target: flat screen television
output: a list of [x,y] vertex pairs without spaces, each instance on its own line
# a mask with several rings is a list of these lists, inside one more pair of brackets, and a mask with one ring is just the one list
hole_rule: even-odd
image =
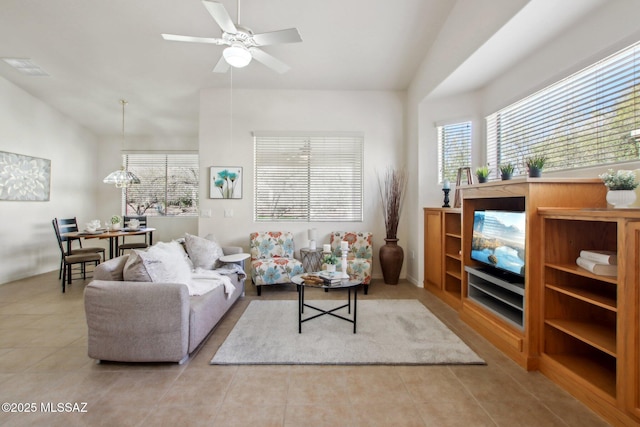
[[524,277],[525,272],[525,232],[526,216],[525,212],[515,211],[487,210],[476,210],[474,214],[471,255],[471,259],[487,265],[496,269]]

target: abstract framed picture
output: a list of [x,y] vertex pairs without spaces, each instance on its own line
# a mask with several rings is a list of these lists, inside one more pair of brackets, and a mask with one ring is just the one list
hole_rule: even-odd
[[210,198],[215,199],[242,199],[242,167],[222,167],[214,166],[210,168]]
[[50,201],[51,160],[7,152],[0,151],[0,200],[7,201]]

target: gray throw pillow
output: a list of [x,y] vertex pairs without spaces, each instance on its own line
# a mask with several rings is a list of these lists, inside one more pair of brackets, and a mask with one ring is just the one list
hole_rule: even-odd
[[218,259],[224,255],[222,249],[212,237],[204,238],[186,233],[185,239],[186,247],[190,259],[193,264],[194,268],[200,268],[210,270],[216,268]]

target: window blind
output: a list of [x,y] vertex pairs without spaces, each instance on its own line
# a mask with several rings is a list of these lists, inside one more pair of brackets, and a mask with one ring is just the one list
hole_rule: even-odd
[[441,183],[446,179],[453,182],[457,179],[457,172],[460,167],[467,167],[471,165],[471,149],[472,123],[469,121],[458,123],[445,125],[437,127],[438,139],[438,156],[439,178]]
[[259,221],[362,221],[363,191],[363,137],[359,135],[314,136],[296,135],[268,135],[254,134],[254,220]]
[[140,179],[141,183],[123,189],[123,211],[125,215],[170,216],[198,216],[199,180],[199,163],[198,154],[188,153],[128,153],[123,155],[123,161],[126,168],[137,175]]
[[487,117],[487,157],[491,166],[509,162],[520,167],[520,173],[524,173],[526,158],[536,154],[543,154],[547,156],[546,170],[568,169],[639,159],[640,127],[640,46],[639,42]]

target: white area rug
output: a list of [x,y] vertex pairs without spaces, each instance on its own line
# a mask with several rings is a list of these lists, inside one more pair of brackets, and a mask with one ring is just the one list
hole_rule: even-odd
[[[406,365],[425,364],[481,364],[485,362],[425,307],[418,300],[358,300],[357,321],[357,333],[353,335],[353,324],[327,315],[302,323],[302,334],[298,333],[297,300],[285,301],[252,301],[211,361],[211,364],[398,364]],[[346,301],[341,300],[306,300],[310,304],[327,309],[341,305]],[[306,307],[303,317],[309,317],[318,312]],[[347,313],[347,308],[343,308],[335,313],[351,318]]]

